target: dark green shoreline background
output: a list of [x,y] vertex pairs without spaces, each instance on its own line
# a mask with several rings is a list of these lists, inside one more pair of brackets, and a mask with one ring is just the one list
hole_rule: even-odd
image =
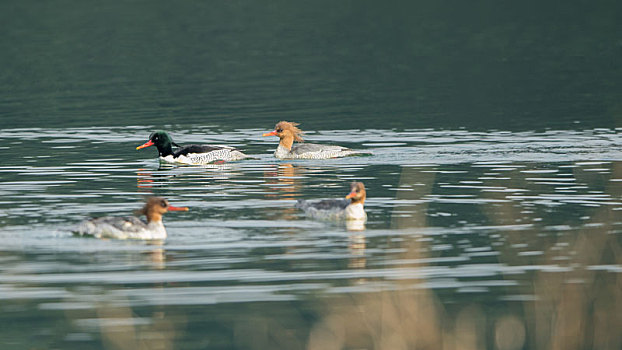
[[171,124],[202,125],[225,119],[227,128],[264,126],[278,119],[291,119],[307,123],[309,129],[388,128],[409,126],[415,128],[521,129],[614,127],[620,125],[622,82],[620,58],[622,54],[622,5],[617,1],[526,2],[520,1],[472,2],[370,1],[53,1],[11,1],[0,2],[0,115],[4,128],[25,127],[157,125]]

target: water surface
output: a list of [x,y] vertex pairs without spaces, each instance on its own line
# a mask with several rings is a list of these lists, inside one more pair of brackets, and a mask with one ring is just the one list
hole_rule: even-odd
[[[2,166],[0,217],[2,241],[2,322],[12,326],[4,341],[16,347],[43,346],[66,348],[100,347],[123,348],[134,342],[167,342],[174,348],[303,347],[327,340],[319,332],[337,316],[357,320],[355,308],[371,308],[365,317],[390,306],[414,310],[434,300],[445,307],[424,311],[442,319],[456,314],[484,322],[515,322],[528,330],[532,318],[525,314],[536,301],[555,296],[540,288],[593,287],[597,279],[619,278],[622,266],[610,247],[619,246],[622,223],[620,130],[521,132],[469,132],[465,130],[320,130],[307,136],[314,141],[328,142],[356,132],[357,139],[345,145],[374,152],[373,156],[321,161],[278,161],[271,155],[277,140],[262,138],[259,128],[220,132],[209,127],[170,131],[178,142],[234,143],[254,156],[252,160],[199,167],[160,165],[154,149],[133,150],[147,138],[151,125],[119,128],[5,129],[0,135],[7,161]],[[169,237],[164,243],[88,239],[71,236],[67,228],[88,216],[131,214],[145,195],[162,195],[175,204],[191,207],[189,212],[166,214]],[[364,181],[370,198],[365,203],[369,218],[364,228],[310,220],[292,206],[298,198],[338,198],[345,195],[350,181]],[[249,336],[263,339],[255,345],[248,343]],[[401,316],[391,322],[416,321]],[[129,343],[115,344],[121,334]],[[337,338],[347,344],[356,340]],[[25,337],[35,329],[36,337]]]

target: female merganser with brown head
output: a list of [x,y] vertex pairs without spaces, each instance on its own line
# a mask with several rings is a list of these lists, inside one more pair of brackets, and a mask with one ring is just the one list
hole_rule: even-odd
[[132,239],[157,240],[164,239],[168,236],[162,222],[162,215],[168,211],[187,211],[188,207],[173,207],[166,199],[158,197],[149,197],[146,201],[144,207],[135,213],[146,215],[146,222],[134,216],[120,217],[112,217],[110,216],[90,219],[82,222],[72,231],[79,236],[91,236],[97,238]]
[[274,154],[276,158],[283,159],[324,159],[358,155],[369,155],[372,153],[358,151],[339,146],[304,143],[293,146],[294,141],[301,142],[305,142],[301,136],[302,131],[297,127],[298,123],[282,121],[276,124],[274,132],[265,133],[261,136],[278,136],[280,140],[279,144]]
[[[171,137],[164,131],[156,131],[149,136],[149,140],[142,145],[137,147],[137,150],[154,145],[157,147],[159,154],[161,160],[171,163],[179,163],[193,165],[203,165],[219,161],[234,161],[243,159],[247,157],[245,154],[232,147],[216,145],[194,145],[180,146],[172,141]],[[173,152],[173,146],[180,147]]]
[[310,217],[321,219],[334,219],[357,220],[365,220],[367,216],[364,209],[364,204],[366,197],[366,193],[365,188],[362,182],[353,182],[351,185],[351,192],[343,199],[331,199],[312,202],[300,199],[296,204],[296,207],[304,211]]

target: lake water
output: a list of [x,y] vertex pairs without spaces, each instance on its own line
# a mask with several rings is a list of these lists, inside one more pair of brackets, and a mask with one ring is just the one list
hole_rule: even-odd
[[[430,5],[415,3],[330,2],[292,3],[121,1],[93,3],[11,1],[0,4],[0,64],[0,153],[0,348],[22,349],[619,349],[622,345],[622,121],[619,23],[614,15],[616,4],[577,4],[558,9],[541,5],[536,13],[526,5],[479,7]],[[159,195],[191,210],[166,214],[164,221],[170,237],[163,242],[102,240],[73,237],[67,229],[90,216],[132,214],[146,195]],[[167,130],[177,143],[229,144],[254,156],[251,160],[200,167],[160,165],[155,149],[134,150],[157,129]],[[373,156],[329,160],[279,161],[272,156],[277,138],[260,137],[280,120],[299,121],[309,142],[332,143],[373,152]],[[368,220],[364,227],[310,220],[293,207],[297,199],[342,198],[355,180],[366,183]]]

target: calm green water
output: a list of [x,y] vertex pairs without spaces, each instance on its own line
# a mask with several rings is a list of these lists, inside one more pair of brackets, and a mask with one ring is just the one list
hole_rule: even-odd
[[[616,3],[548,5],[510,4],[490,5],[353,2],[168,2],[164,1],[40,2],[27,0],[0,3],[0,239],[0,349],[619,349],[622,305],[622,132],[620,6]],[[131,214],[145,194],[163,196],[191,211],[165,215],[169,238],[161,243],[74,238],[66,229],[90,216]],[[155,149],[134,150],[156,129],[167,129],[177,143],[230,144],[256,157],[242,162],[202,167],[160,167]],[[321,161],[277,161],[272,155],[278,141],[260,136],[280,120],[300,121],[309,141],[338,144],[371,151],[373,156]],[[297,199],[344,197],[352,180],[366,183],[368,223],[363,228],[309,220],[292,207]]]

